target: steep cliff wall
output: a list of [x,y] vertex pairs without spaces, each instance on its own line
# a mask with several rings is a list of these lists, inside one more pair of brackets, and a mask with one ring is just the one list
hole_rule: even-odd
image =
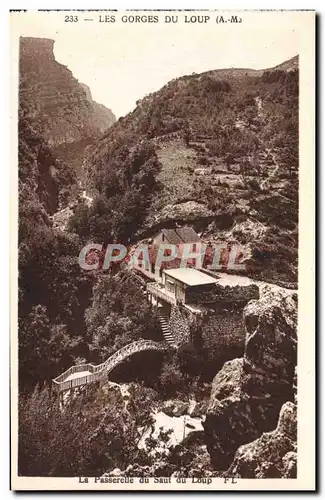
[[68,197],[72,195],[76,188],[76,179],[75,174],[71,166],[63,161],[55,155],[43,137],[41,124],[31,118],[24,102],[22,103],[19,110],[18,132],[19,146],[18,154],[19,168],[19,205],[20,231],[24,232],[23,229],[25,225],[24,221],[29,225],[33,219],[32,227],[35,231],[35,224],[42,220],[49,222],[47,216],[48,214],[52,214],[58,210],[59,206],[67,202]]
[[[101,135],[115,120],[113,113],[102,105],[93,101],[88,87],[78,82],[69,69],[55,60],[53,51],[54,41],[49,39],[21,37],[20,42],[20,86],[19,93],[20,103],[27,105],[29,114],[32,120],[37,122],[41,125],[43,137],[51,148],[59,148],[59,152],[66,161],[75,157],[93,139]],[[72,144],[79,144],[78,148],[73,148]]]

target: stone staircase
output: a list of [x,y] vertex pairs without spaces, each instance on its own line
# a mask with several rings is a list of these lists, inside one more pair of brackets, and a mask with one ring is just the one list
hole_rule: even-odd
[[175,345],[176,342],[174,337],[170,329],[169,322],[169,315],[168,311],[162,309],[158,311],[158,317],[161,327],[163,334],[165,340],[170,346]]

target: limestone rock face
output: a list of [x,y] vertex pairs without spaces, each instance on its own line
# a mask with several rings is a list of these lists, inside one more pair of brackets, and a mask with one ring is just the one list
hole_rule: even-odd
[[[93,101],[88,87],[78,82],[69,69],[55,60],[53,49],[54,45],[53,40],[43,38],[21,37],[20,42],[20,77],[19,98],[28,108],[29,116],[41,125],[42,131],[42,136],[52,149],[61,147],[60,152],[65,159],[70,161],[70,157],[77,154],[72,144],[80,144],[84,147],[86,142],[97,137],[116,121],[112,111]],[[62,151],[62,145],[66,147]]]
[[207,446],[215,468],[220,471],[228,468],[238,447],[258,438],[263,432],[270,431],[276,427],[280,409],[285,402],[293,399],[293,390],[294,370],[296,363],[296,336],[297,302],[296,295],[280,288],[275,290],[264,289],[260,300],[250,302],[244,310],[246,337],[244,357],[226,362],[213,381],[210,401],[204,425]]
[[225,470],[230,464],[233,456],[240,445],[253,439],[259,437],[259,430],[256,421],[254,409],[250,404],[249,397],[241,388],[241,383],[244,376],[243,367],[243,358],[238,358],[225,363],[223,367],[214,379],[211,392],[210,402],[203,426],[205,430],[205,438],[210,455],[215,468],[218,470]]
[[244,359],[244,369],[246,374],[243,387],[250,397],[256,399],[262,398],[278,397],[285,401],[292,399],[293,383],[296,358],[297,334],[296,330],[297,322],[297,294],[288,292],[282,288],[275,289],[267,286],[262,289],[260,300],[249,302],[244,311],[244,317],[246,332],[246,341]]
[[282,407],[280,412],[278,424],[275,430],[262,434],[259,438],[252,442],[244,445],[239,448],[236,453],[233,462],[225,475],[233,477],[252,478],[292,478],[296,477],[297,471],[296,461],[297,463],[296,444],[297,424],[296,405],[291,402],[287,402]]
[[149,216],[145,222],[145,229],[142,233],[144,237],[147,232],[151,235],[153,231],[158,231],[162,228],[171,226],[169,224],[184,223],[199,227],[201,223],[203,228],[208,222],[214,218],[214,214],[203,204],[196,201],[188,201],[175,204],[169,204],[163,207],[160,211]]

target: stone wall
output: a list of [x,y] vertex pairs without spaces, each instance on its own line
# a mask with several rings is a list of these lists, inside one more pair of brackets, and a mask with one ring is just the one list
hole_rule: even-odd
[[186,313],[182,307],[172,306],[171,309],[169,326],[171,332],[175,339],[177,344],[186,343],[190,341],[190,326],[189,317]]
[[228,339],[231,337],[241,338],[244,347],[245,341],[245,332],[243,314],[244,305],[241,304],[239,307],[233,307],[229,306],[228,308],[216,307],[213,313],[208,316],[204,324],[216,333],[214,334],[217,335],[220,340],[223,338]]
[[192,287],[188,287],[186,290],[186,303],[191,304],[199,304],[210,303],[216,300],[216,291],[215,284],[210,285],[204,285]]
[[251,300],[259,298],[259,288],[256,284],[244,286],[236,285],[237,286],[219,285],[218,282],[215,286],[215,296],[218,301],[247,302]]

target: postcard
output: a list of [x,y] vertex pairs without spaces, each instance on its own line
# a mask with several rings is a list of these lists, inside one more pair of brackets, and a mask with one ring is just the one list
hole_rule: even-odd
[[11,144],[11,486],[12,490],[203,491],[314,491],[316,479],[315,448],[315,290],[314,286],[315,216],[315,11],[126,10],[30,11],[10,12]]

